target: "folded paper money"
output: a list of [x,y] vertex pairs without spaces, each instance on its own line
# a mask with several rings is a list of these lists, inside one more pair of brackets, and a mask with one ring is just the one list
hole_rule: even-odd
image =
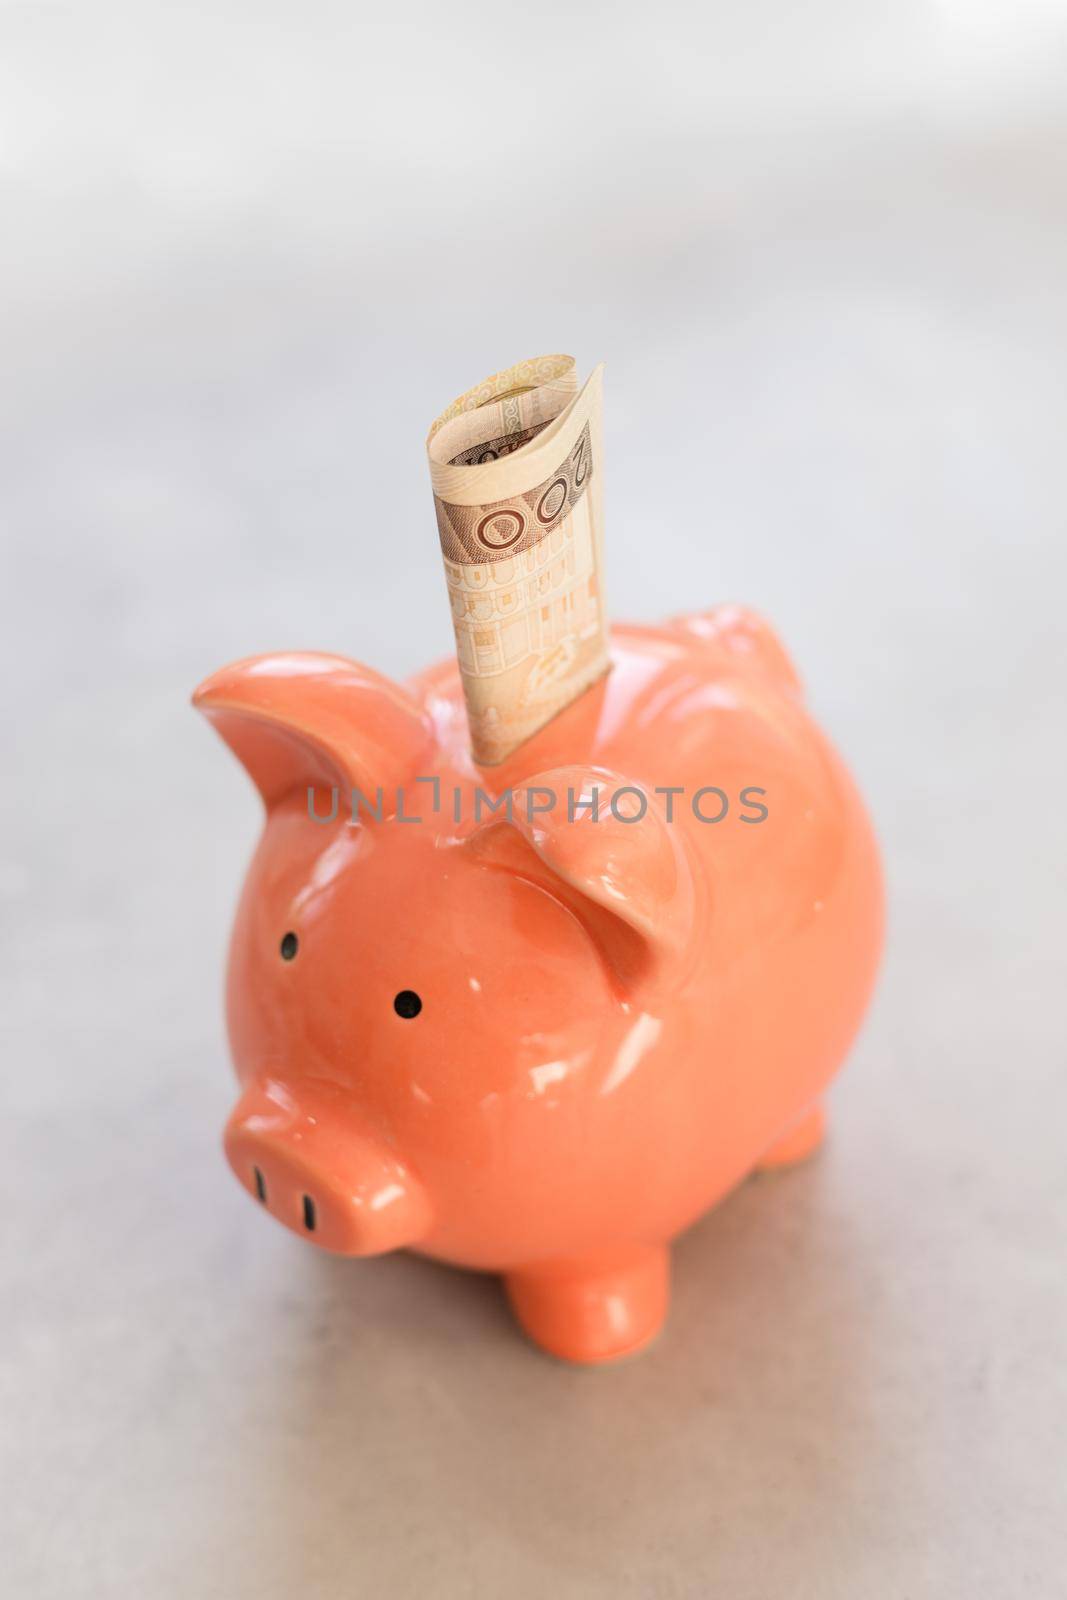
[[427,450],[474,757],[480,765],[497,765],[609,669],[608,636],[603,598],[602,437],[602,367],[597,368],[579,392],[574,359],[563,354],[528,360],[496,374],[455,400],[430,428]]

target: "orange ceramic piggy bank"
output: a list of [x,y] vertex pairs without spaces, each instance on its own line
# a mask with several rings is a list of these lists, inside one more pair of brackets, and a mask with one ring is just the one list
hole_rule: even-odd
[[251,774],[266,804],[266,825],[237,911],[228,978],[228,1021],[241,1094],[224,1135],[232,1170],[265,1211],[313,1244],[356,1257],[406,1247],[466,1267],[502,1273],[519,1322],[544,1349],[579,1362],[608,1360],[639,1348],[659,1331],[668,1305],[669,1242],[755,1168],[799,1159],[821,1138],[821,1096],[845,1057],[870,993],[881,941],[882,899],[876,845],[861,801],[841,761],[806,712],[792,667],[770,630],[751,614],[728,608],[664,625],[615,629],[612,671],[498,768],[473,767],[457,669],[450,661],[402,688],[346,658],[305,653],[254,658],[216,673],[194,698]]

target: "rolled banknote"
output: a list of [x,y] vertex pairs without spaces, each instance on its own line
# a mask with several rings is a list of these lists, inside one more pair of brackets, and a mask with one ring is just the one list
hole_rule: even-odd
[[480,765],[497,765],[608,670],[610,664],[602,584],[602,367],[597,368],[579,392],[574,360],[563,354],[528,360],[496,374],[454,401],[429,429],[427,450],[474,757]]

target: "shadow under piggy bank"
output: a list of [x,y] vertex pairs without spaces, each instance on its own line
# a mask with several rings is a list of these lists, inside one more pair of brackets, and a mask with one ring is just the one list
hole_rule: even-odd
[[595,1373],[530,1359],[509,1335],[504,1297],[490,1275],[463,1275],[402,1255],[348,1269],[343,1262],[308,1256],[285,1290],[277,1284],[283,1244],[257,1274],[264,1286],[254,1338],[270,1341],[245,1400],[251,1430],[257,1410],[271,1408],[271,1436],[285,1447],[253,1452],[241,1467],[244,1490],[258,1509],[254,1547],[241,1558],[269,1593],[340,1592],[347,1582],[361,1593],[612,1594],[788,1593],[799,1572],[832,1571],[841,1593],[859,1588],[872,1560],[865,1533],[868,1507],[899,1502],[908,1464],[882,1429],[877,1375],[893,1333],[869,1240],[850,1220],[851,1195],[828,1161],[744,1188],[680,1241],[679,1303],[670,1331],[641,1359]]

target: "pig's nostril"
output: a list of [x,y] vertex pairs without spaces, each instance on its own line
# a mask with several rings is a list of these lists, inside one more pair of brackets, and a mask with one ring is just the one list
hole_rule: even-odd
[[305,1194],[303,1197],[303,1217],[305,1228],[309,1231],[314,1231],[316,1227],[316,1210],[315,1203],[311,1196]]
[[261,1171],[258,1167],[253,1167],[253,1172],[256,1195],[260,1202],[266,1203],[267,1193],[264,1177]]

